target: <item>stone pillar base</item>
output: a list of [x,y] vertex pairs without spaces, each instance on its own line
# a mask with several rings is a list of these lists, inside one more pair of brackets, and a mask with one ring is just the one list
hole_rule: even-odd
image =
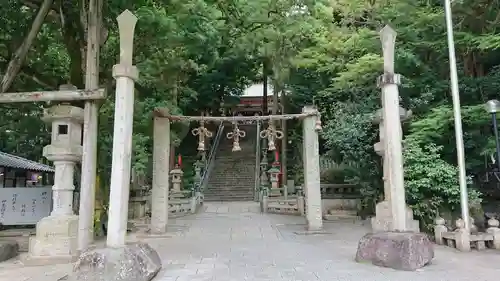
[[143,243],[132,243],[122,247],[98,249],[84,252],[75,264],[72,273],[62,280],[74,281],[79,280],[97,280],[150,281],[155,277],[162,267],[161,259],[157,252],[150,245]]
[[[376,216],[371,218],[372,231],[375,233],[392,231],[392,217],[390,209],[390,201],[381,201],[376,206]],[[412,210],[408,207],[406,207],[406,226],[408,228],[404,231],[411,232],[420,232],[419,225],[419,221],[413,219],[413,214]]]
[[382,232],[378,233],[370,233],[361,238],[359,242],[355,260],[362,263],[371,262],[373,265],[392,268],[397,270],[414,271],[419,269],[429,264],[434,257],[434,250],[433,245],[426,234],[419,233],[399,232]]
[[78,256],[77,247],[78,223],[78,216],[74,215],[65,215],[61,216],[50,216],[42,219],[36,224],[36,237],[30,237],[29,244],[29,253],[23,261],[24,263],[36,265],[41,264],[48,264],[67,263],[74,262]]

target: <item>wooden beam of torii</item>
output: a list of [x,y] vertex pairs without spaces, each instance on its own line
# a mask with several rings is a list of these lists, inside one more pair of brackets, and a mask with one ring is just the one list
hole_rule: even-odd
[[51,101],[64,102],[90,100],[100,100],[106,98],[106,94],[105,89],[98,89],[96,90],[70,90],[48,91],[21,92],[13,93],[6,93],[0,94],[0,104],[5,103],[14,103],[37,102],[47,102]]

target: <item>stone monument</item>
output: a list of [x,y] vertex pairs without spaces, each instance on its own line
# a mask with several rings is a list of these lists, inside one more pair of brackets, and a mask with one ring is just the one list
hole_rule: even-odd
[[400,122],[401,114],[399,103],[399,96],[398,85],[400,81],[400,76],[394,73],[394,62],[396,32],[388,25],[381,30],[380,35],[382,44],[384,63],[384,74],[379,78],[378,83],[382,90],[382,118],[384,122],[382,126],[382,144],[375,147],[383,147],[384,157],[385,177],[388,183],[386,191],[390,198],[386,204],[385,210],[377,205],[377,216],[389,216],[393,220],[384,227],[389,229],[382,232],[366,234],[359,242],[355,261],[362,262],[370,262],[375,265],[393,268],[399,270],[416,270],[430,263],[434,256],[433,246],[427,235],[409,231],[412,226],[407,224],[414,220],[408,220],[408,211],[405,200],[404,177],[402,150],[402,131]]
[[305,212],[307,224],[307,230],[313,232],[318,231],[322,231],[323,227],[321,190],[320,186],[319,145],[319,132],[321,129],[319,111],[313,106],[304,106],[302,112],[303,113],[316,113],[303,119],[303,158],[304,176]]
[[[389,168],[387,161],[387,157],[384,156],[385,152],[384,135],[384,123],[382,110],[378,109],[375,115],[374,123],[379,125],[380,135],[380,141],[374,145],[374,149],[377,154],[382,157],[383,169],[384,193],[384,201],[380,202],[376,205],[376,216],[371,218],[371,223],[373,231],[374,232],[390,231],[392,229],[391,198],[391,191],[388,172]],[[405,217],[406,221],[406,226],[408,231],[419,232],[419,222],[413,219],[413,211],[406,205],[406,213]],[[399,113],[401,122],[409,119],[412,115],[411,111],[408,111],[401,107],[399,107]]]
[[43,120],[52,124],[51,137],[51,144],[44,147],[43,153],[46,158],[54,162],[55,172],[52,198],[53,202],[53,208],[50,216],[44,218],[37,223],[36,230],[36,236],[30,238],[29,245],[29,255],[27,259],[28,263],[37,261],[44,262],[71,262],[76,258],[77,252],[78,217],[73,212],[74,170],[77,163],[81,160],[82,154],[82,147],[81,142],[84,113],[82,108],[66,105],[57,105],[45,110]]
[[161,235],[167,233],[167,228],[169,216],[170,173],[170,146],[171,142],[170,133],[170,119],[155,117],[154,120],[153,158],[153,178],[151,196],[151,215],[150,234]]

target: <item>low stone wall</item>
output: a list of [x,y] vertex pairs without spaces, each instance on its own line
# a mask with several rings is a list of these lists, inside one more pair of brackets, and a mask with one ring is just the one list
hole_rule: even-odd
[[323,215],[327,215],[329,211],[333,209],[336,210],[348,210],[357,211],[361,199],[344,199],[338,198],[340,199],[322,199],[322,211]]

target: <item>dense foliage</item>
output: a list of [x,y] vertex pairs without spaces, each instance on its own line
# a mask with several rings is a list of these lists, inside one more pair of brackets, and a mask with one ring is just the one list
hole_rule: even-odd
[[[381,49],[377,31],[388,22],[398,31],[396,71],[404,77],[400,90],[403,106],[415,112],[412,120],[403,125],[408,144],[405,154],[408,200],[420,218],[430,219],[445,201],[453,211],[457,206],[456,158],[449,81],[448,57],[442,0],[405,0],[237,0],[229,1],[207,0],[111,0],[104,3],[104,23],[103,37],[107,38],[101,49],[101,85],[113,93],[112,65],[116,62],[118,41],[115,17],[127,7],[139,17],[136,33],[135,62],[141,72],[137,87],[134,127],[134,171],[149,175],[152,129],[151,112],[154,107],[167,106],[173,113],[198,114],[204,111],[218,112],[221,102],[231,96],[238,95],[251,83],[269,77],[277,91],[287,90],[287,111],[298,112],[303,105],[314,103],[321,109],[324,126],[322,150],[327,157],[342,165],[345,180],[360,184],[365,198],[365,207],[370,208],[381,196],[382,189],[380,159],[373,151],[373,144],[378,141],[378,126],[372,124],[373,113],[380,107],[380,91],[374,83],[382,68]],[[500,19],[495,12],[500,8],[499,1],[462,0],[454,2],[453,7],[468,174],[471,180],[471,188],[480,189],[484,186],[485,161],[494,146],[489,117],[482,107],[483,103],[496,96],[500,83],[500,37],[497,29]],[[68,81],[81,88],[84,80],[86,1],[54,1],[41,29],[9,91],[26,91],[54,89]],[[41,150],[48,140],[47,130],[40,118],[44,104],[16,105],[0,106],[0,138],[1,150],[34,159],[41,159]],[[8,63],[30,29],[32,20],[43,0],[5,0],[0,2],[0,73],[5,76]],[[113,115],[113,95],[100,108],[99,172],[105,187],[109,178]],[[186,137],[189,125],[176,123],[174,145],[179,146]],[[293,145],[291,166],[295,166],[295,177],[300,180],[300,145]],[[290,123],[289,142],[300,143],[300,126]],[[471,192],[472,198],[479,200],[477,193]]]

